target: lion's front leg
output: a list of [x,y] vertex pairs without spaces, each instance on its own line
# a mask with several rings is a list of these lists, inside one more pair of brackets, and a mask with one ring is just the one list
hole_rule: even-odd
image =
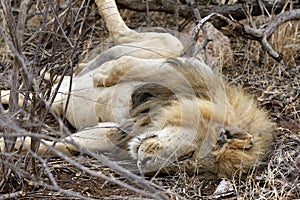
[[[126,75],[129,75],[133,69],[138,67],[141,66],[141,60],[143,59],[136,58],[129,56],[124,56],[116,60],[110,61],[109,61],[103,64],[99,69],[94,72],[93,77],[94,86],[99,87],[103,87],[101,86],[108,87],[116,84],[126,77]],[[131,78],[135,78],[133,77],[131,76]]]
[[[112,152],[117,148],[116,144],[112,141],[112,137],[114,137],[118,130],[116,123],[101,123],[97,126],[87,128],[69,136],[65,138],[60,141],[53,141],[41,139],[39,148],[36,153],[40,156],[53,157],[57,157],[58,151],[69,156],[77,155],[80,153],[97,153]],[[18,151],[26,152],[30,149],[31,141],[31,137],[18,137],[15,143],[15,150]],[[3,138],[0,138],[0,148],[2,152],[4,148],[4,142]]]
[[70,155],[76,155],[80,153],[101,153],[114,151],[117,146],[110,140],[117,132],[119,130],[117,125],[114,123],[99,123],[98,126],[93,127],[89,127],[79,131],[78,132],[67,137],[62,140],[62,141],[55,144],[55,149],[56,149]]
[[93,78],[93,82],[95,87],[108,87],[116,84],[120,82],[129,81],[153,81],[166,80],[169,78],[174,77],[177,73],[170,65],[166,63],[166,59],[147,59],[137,58],[129,56],[123,56],[116,60],[107,62],[102,65],[98,69],[94,71]]

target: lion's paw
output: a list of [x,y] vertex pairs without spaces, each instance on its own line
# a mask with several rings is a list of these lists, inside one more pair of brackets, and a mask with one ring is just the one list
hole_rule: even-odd
[[109,74],[101,73],[98,72],[93,75],[93,82],[95,87],[109,87],[113,85],[117,84],[118,81],[115,79],[111,78],[111,76]]
[[125,79],[125,75],[132,69],[136,61],[136,59],[129,56],[124,56],[116,60],[110,61],[109,61],[103,64],[99,69],[94,72],[93,76],[93,80],[94,86],[99,87],[108,87],[114,85],[118,83],[122,80]]
[[93,82],[95,87],[108,87],[114,85],[118,83],[121,76],[120,71],[116,66],[115,68],[115,62],[117,61],[111,61],[104,63],[99,69],[94,72],[93,77]]

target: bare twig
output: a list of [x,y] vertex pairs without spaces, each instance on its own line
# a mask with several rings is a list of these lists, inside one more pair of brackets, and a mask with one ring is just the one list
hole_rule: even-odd
[[18,23],[17,25],[18,29],[17,33],[18,35],[19,43],[22,44],[23,40],[24,28],[27,15],[28,7],[32,1],[28,0],[23,0],[22,2],[21,0],[20,11],[18,18]]
[[169,199],[168,197],[159,190],[155,189],[155,187],[158,188],[158,186],[153,183],[146,180],[142,177],[138,176],[127,170],[115,163],[111,161],[104,156],[102,155],[98,156],[94,154],[97,158],[101,160],[102,163],[108,166],[114,170],[118,173],[124,176],[129,180],[137,185],[141,186],[141,187],[146,189],[151,193],[154,195],[152,197],[159,199]]
[[[21,47],[18,37],[18,31],[17,26],[14,19],[12,11],[11,3],[12,2],[8,1],[1,0],[1,4],[3,9],[5,19],[9,32],[10,39],[4,33],[2,26],[0,26],[0,33],[6,44],[9,46],[13,53],[15,57],[13,65],[14,70],[14,77],[12,85],[16,90],[15,90],[10,93],[9,104],[9,109],[11,113],[12,113],[18,110],[18,100],[19,102],[17,91],[20,87],[20,85],[18,81],[19,73],[20,69],[25,68],[26,64],[25,60],[22,54]],[[9,147],[8,149],[12,148],[13,147]]]
[[198,33],[202,26],[209,21],[212,21],[213,24],[215,20],[219,20],[225,22],[229,28],[232,33],[249,39],[259,41],[261,44],[263,49],[274,59],[279,62],[283,61],[282,60],[282,55],[278,53],[273,49],[271,44],[268,42],[268,38],[273,34],[276,28],[285,22],[292,20],[300,20],[300,9],[295,9],[293,10],[289,10],[277,15],[271,19],[270,19],[268,23],[263,25],[258,28],[254,28],[247,25],[242,24],[236,21],[230,19],[222,15],[217,13],[213,13],[207,16],[200,21],[195,30],[196,33]]
[[[124,187],[139,194],[140,194],[152,197],[158,199],[170,199],[167,197],[162,193],[158,190],[152,187],[153,184],[146,180],[143,180],[143,182],[139,181],[136,182],[141,183],[147,183],[147,188],[144,189],[148,190],[148,192],[137,188],[121,181],[113,177],[108,177],[105,175],[101,173],[96,172],[73,160],[73,159],[66,155],[62,153],[58,150],[51,146],[49,146],[49,150],[53,152],[58,156],[67,161],[71,164],[73,165],[77,168],[84,171],[89,174],[95,177],[99,177],[110,182],[116,183],[122,187]],[[116,164],[111,161],[107,160],[106,159],[104,164],[111,166],[116,166]],[[123,170],[127,175],[129,174],[135,177],[135,178],[139,176],[137,176],[128,171],[124,169]],[[86,151],[86,153],[90,154],[90,155],[95,156],[95,154],[92,154],[90,152]],[[96,158],[98,157],[99,160],[99,158],[97,155]]]
[[[81,199],[88,200],[92,200],[92,198],[87,197],[80,194],[79,193],[68,190],[63,189],[57,186],[58,187],[54,186],[48,184],[43,181],[39,180],[26,170],[19,168],[15,165],[6,161],[7,160],[0,160],[0,164],[4,164],[24,177],[26,177],[26,179],[31,181],[33,182],[35,186],[41,186],[47,189],[57,191],[68,196],[72,196]],[[12,198],[9,196],[13,194],[17,196],[14,197],[20,197],[16,195],[23,195],[23,191],[22,193],[18,192],[20,194],[15,193],[7,194],[0,196],[0,200],[1,198],[2,197],[8,197],[6,198],[2,198],[3,199],[7,199]]]
[[[125,169],[113,162],[101,156],[94,154],[90,152],[86,151],[84,152],[96,158],[102,160],[103,164],[108,166],[115,170],[120,174],[124,175],[132,182],[145,188],[149,192],[137,188],[121,181],[113,177],[109,177],[104,174],[94,171],[82,165],[81,163],[77,162],[68,156],[62,153],[58,150],[54,148],[54,147],[42,142],[46,146],[48,146],[49,150],[55,154],[59,157],[65,160],[79,169],[86,172],[92,176],[102,178],[107,181],[117,184],[139,194],[149,196],[158,199],[168,199],[161,191],[154,188],[160,188],[152,183],[140,177]],[[24,147],[31,155],[39,160],[48,172],[48,176],[53,184],[52,186],[48,185],[47,184],[47,188],[54,190],[61,191],[66,194],[73,196],[78,194],[66,193],[66,191],[62,189],[57,185],[55,180],[50,173],[45,161],[36,154],[36,153],[26,146]],[[49,139],[52,141],[57,141],[57,139],[46,136],[42,134],[37,134],[29,133],[22,129],[18,128],[14,124],[10,125],[13,126],[17,132],[12,136],[25,136],[37,138],[42,139]],[[12,168],[18,171],[22,169],[15,169],[17,167],[13,165],[15,164],[8,163],[4,159],[2,162],[0,159],[0,163],[4,163],[7,166],[14,167]],[[28,178],[34,178],[29,175],[27,171],[23,171],[21,175]],[[35,181],[37,185],[44,185],[36,179]],[[12,154],[7,154],[8,158]],[[79,147],[75,142],[74,145]],[[0,138],[2,135],[0,133]]]
[[[204,52],[205,58],[207,58],[206,49],[206,47],[210,39],[208,38],[207,27],[206,25],[203,25],[201,28],[202,31],[204,36],[204,40],[201,44],[197,49],[195,49],[196,43],[198,39],[199,30],[195,35],[192,36],[192,41],[188,48],[184,53],[185,55],[189,55],[193,56],[197,55],[202,49]],[[201,21],[202,19],[201,15],[198,8],[196,7],[198,6],[195,1],[196,0],[188,0],[189,3],[193,11],[195,19],[197,20],[197,22]]]
[[0,195],[0,200],[9,199],[17,198],[21,196],[22,196],[23,192],[24,191],[19,191],[17,192],[10,193],[8,194]]

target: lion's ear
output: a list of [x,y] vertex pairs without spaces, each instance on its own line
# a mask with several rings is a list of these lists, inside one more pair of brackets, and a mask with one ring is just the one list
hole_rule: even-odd
[[145,103],[150,101],[161,102],[169,101],[170,99],[174,99],[171,97],[174,97],[174,93],[168,88],[162,85],[155,83],[147,83],[143,85],[136,88],[132,95],[132,107],[133,109]]

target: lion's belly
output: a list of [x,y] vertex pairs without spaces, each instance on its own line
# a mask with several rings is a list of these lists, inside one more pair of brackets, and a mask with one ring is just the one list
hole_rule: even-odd
[[94,87],[92,76],[92,71],[83,76],[75,79],[72,86],[72,94],[69,101],[67,112],[67,119],[75,128],[79,129],[87,127],[96,126],[100,122],[115,122],[119,124],[123,123],[129,116],[129,112],[131,105],[131,95],[134,90],[139,83],[140,82],[122,82],[116,85],[109,87]]
[[[87,74],[86,76],[78,77],[74,78],[74,80],[72,86],[72,90],[69,101],[67,110],[66,111],[66,115],[67,119],[75,128],[79,129],[84,128],[89,126],[93,126],[97,125],[98,121],[95,110],[96,101],[95,94],[95,90],[93,86],[92,78],[92,74]],[[68,101],[65,98],[64,102]]]

